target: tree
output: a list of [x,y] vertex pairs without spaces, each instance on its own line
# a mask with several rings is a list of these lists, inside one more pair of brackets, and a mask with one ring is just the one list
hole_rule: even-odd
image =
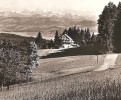
[[26,69],[27,79],[29,81],[31,81],[32,75],[32,71],[34,67],[35,69],[38,65],[38,63],[39,57],[37,53],[38,53],[37,48],[37,44],[36,46],[35,42],[31,41],[30,44],[28,51],[28,61]]
[[95,46],[96,40],[96,36],[93,34],[95,33],[93,33],[90,39],[90,42],[92,46]]
[[87,31],[85,28],[85,39],[87,46],[90,42],[90,36],[91,36],[89,28],[87,28]]
[[[36,46],[35,42],[30,42],[29,49],[28,46],[25,48],[21,50],[21,49],[16,48],[13,44],[13,42],[9,41],[3,40],[3,42],[1,42],[0,49],[0,65],[2,70],[0,72],[0,84],[2,87],[2,83],[5,87],[6,85],[8,90],[9,90],[9,86],[13,84],[19,83],[21,81],[26,78],[26,80],[29,80],[32,74],[32,69],[37,66],[38,66],[38,62],[39,58],[37,54],[37,44]],[[24,71],[25,69],[24,79],[23,77],[21,80],[21,73],[23,73]],[[29,50],[26,50],[27,49]]]
[[115,52],[121,52],[121,2],[119,2],[117,9],[117,19],[114,21],[116,21],[115,24],[115,28],[114,26],[115,30],[114,41]]
[[75,26],[73,27],[69,27],[68,31],[68,35],[73,39],[75,43],[80,45],[80,29]]
[[86,45],[85,36],[85,32],[82,28],[80,34],[80,44],[81,46],[85,46]]
[[11,84],[14,82],[18,81],[19,75],[18,75],[20,72],[21,68],[21,64],[20,59],[21,59],[20,54],[16,49],[13,49],[12,44],[10,41],[4,41],[2,47],[0,49],[0,59],[1,63],[0,63],[2,67],[1,76],[2,74],[2,84],[6,85],[8,90],[9,90],[10,83]]
[[54,47],[54,43],[52,39],[51,39],[49,43],[48,44],[48,48],[50,49]]
[[35,43],[37,44],[38,49],[42,48],[43,44],[43,39],[41,34],[40,31],[35,39]]
[[62,34],[62,35],[67,34],[68,34],[68,33],[67,29],[65,29]]
[[56,31],[55,36],[54,43],[56,48],[59,48],[61,45],[61,40],[59,36],[58,31]]
[[113,39],[114,35],[114,31],[115,21],[117,14],[116,15],[117,9],[117,7],[111,2],[109,2],[108,5],[106,5],[102,13],[99,17],[98,22],[98,31],[100,35],[97,36],[99,36],[98,39],[99,39],[98,42],[100,41],[101,43],[100,42],[101,50],[103,53],[110,53],[114,51]]

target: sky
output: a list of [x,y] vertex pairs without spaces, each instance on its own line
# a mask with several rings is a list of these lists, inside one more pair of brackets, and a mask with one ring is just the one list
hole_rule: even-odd
[[[42,10],[57,11],[57,12],[62,10],[63,11],[75,10],[76,11],[86,11],[94,13],[97,15],[99,15],[102,11],[104,7],[104,6],[108,4],[109,0],[5,0],[0,0],[0,9],[5,10],[3,9],[8,10],[17,11],[21,11],[26,9],[27,10]],[[111,1],[115,3],[116,4],[118,4],[119,0],[110,0]]]

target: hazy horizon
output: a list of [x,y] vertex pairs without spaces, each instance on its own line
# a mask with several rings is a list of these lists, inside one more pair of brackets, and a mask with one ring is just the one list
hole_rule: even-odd
[[89,13],[90,15],[93,14],[91,15],[96,15],[97,18],[98,16],[102,11],[105,5],[107,5],[109,1],[113,2],[117,5],[119,1],[120,0],[0,0],[0,10],[4,10],[13,11],[19,12],[27,10],[33,11],[37,11],[39,12],[40,10],[54,12],[59,13],[63,12],[62,13],[66,12],[67,13],[73,13],[73,11],[77,12],[77,14],[80,13]]
[[[68,18],[68,20],[63,18],[63,17],[59,19],[58,17],[54,19],[54,17],[50,19],[45,17],[40,17],[38,18],[34,17],[28,18],[30,17],[24,18],[20,17],[19,19],[17,18],[11,17],[13,18],[7,18],[1,19],[0,27],[0,31],[3,32],[36,32],[40,31],[46,36],[53,37],[53,35],[57,29],[60,33],[64,30],[64,29],[74,25],[76,25],[83,28],[83,27],[87,27],[90,28],[91,31],[96,33],[97,31],[97,23],[98,15],[101,14],[101,13],[106,5],[107,5],[109,1],[113,2],[117,5],[119,1],[120,0],[0,0],[0,11],[7,11],[23,12],[23,14],[28,14],[30,13],[26,11],[31,11],[33,12],[29,15],[34,14],[35,14],[36,17],[36,12],[44,15],[45,14],[45,16],[49,14],[55,13],[56,14],[68,14],[68,15],[63,16]],[[10,13],[10,15],[9,12],[7,13],[0,13],[2,17],[11,16],[23,16],[22,14]],[[73,16],[69,15],[69,14],[76,15],[82,15],[80,16],[74,16],[75,19],[73,20],[70,18]],[[26,33],[21,33],[23,35],[34,35],[34,33],[30,34],[31,33],[24,34]],[[15,33],[15,34],[19,34],[20,33]],[[43,13],[44,12],[45,12],[47,13]]]

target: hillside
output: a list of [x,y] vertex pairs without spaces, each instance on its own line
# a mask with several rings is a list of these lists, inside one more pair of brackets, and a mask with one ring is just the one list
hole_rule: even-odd
[[45,15],[45,13],[43,14],[35,13],[33,12],[32,14],[28,12],[28,15],[26,12],[26,14],[14,12],[0,12],[0,31],[5,32],[36,32],[40,31],[44,33],[49,34],[55,33],[56,30],[60,30],[58,31],[61,32],[66,28],[74,25],[79,25],[81,27],[89,27],[91,31],[96,31],[96,26],[97,26],[95,18],[91,18],[88,16],[84,17],[86,16],[80,15],[80,16],[68,14],[62,15],[58,15],[54,14],[56,15],[50,13]]
[[56,31],[54,30],[58,30],[61,31],[65,29],[65,28],[70,26],[77,25],[84,27],[89,27],[92,31],[96,31],[95,30],[96,23],[93,21],[86,20],[80,21],[82,19],[77,19],[73,20],[75,19],[64,18],[60,18],[46,17],[29,17],[31,18],[27,17],[29,18],[26,17],[22,18],[24,17],[19,18],[21,17],[0,17],[0,29],[1,31],[10,32],[36,32],[41,31],[47,33],[52,33]]
[[0,33],[0,39],[2,39],[11,40],[16,42],[25,40],[29,40],[30,41],[35,39],[32,37],[27,37],[13,34],[5,33]]
[[[81,100],[87,100],[91,98],[93,100],[120,100],[120,89],[121,79],[120,74],[121,76],[120,65],[119,67],[121,58],[121,54],[119,54],[115,64],[117,65],[116,67],[118,68],[114,69],[109,69],[104,71],[96,72],[95,71],[82,73],[75,74],[62,77],[60,77],[44,81],[34,82],[36,83],[25,84],[22,86],[17,85],[13,88],[12,86],[10,91],[4,91],[0,93],[0,98],[4,100],[17,100],[15,99],[20,100],[24,99],[27,100],[31,99],[34,100]],[[38,76],[37,78],[41,79],[45,78],[42,76],[46,73],[50,72],[49,76],[49,78],[52,73],[52,72],[57,71],[61,69],[66,69],[76,67],[81,67],[83,68],[87,66],[94,65],[96,64],[96,56],[94,55],[86,55],[88,56],[83,55],[83,56],[64,57],[58,58],[46,59],[40,60],[40,65],[38,69],[36,69],[36,74],[38,74]],[[100,54],[99,59],[100,64],[98,64],[97,68],[102,64],[105,57],[105,55],[101,55]]]

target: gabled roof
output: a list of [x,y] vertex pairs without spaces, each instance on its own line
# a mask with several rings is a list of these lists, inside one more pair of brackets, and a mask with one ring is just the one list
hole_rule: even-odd
[[66,36],[69,40],[73,40],[71,37],[66,34],[64,34],[59,37],[62,37],[63,35]]

